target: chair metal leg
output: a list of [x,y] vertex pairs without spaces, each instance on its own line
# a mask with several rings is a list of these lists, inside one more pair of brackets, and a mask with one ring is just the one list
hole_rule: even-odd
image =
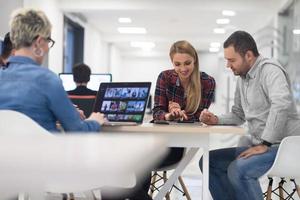
[[267,190],[266,200],[271,200],[272,192],[273,179],[269,177],[268,180],[269,178],[269,182]]
[[285,181],[283,178],[282,178],[280,182],[279,183],[279,198],[280,200],[284,200],[285,199],[284,196],[283,185]]
[[295,188],[295,192],[297,192],[299,199],[300,197],[300,188],[298,184],[296,183],[295,179],[291,179],[291,180],[294,184]]
[[[165,184],[167,181],[167,172],[165,171],[163,171],[163,178]],[[165,198],[167,199],[165,200],[170,200],[170,194],[171,193],[167,192]]]
[[181,186],[185,194],[187,200],[191,200],[191,198],[185,184],[183,181],[182,176],[179,176],[178,179]]
[[151,179],[150,191],[149,192],[150,197],[153,198],[154,191],[155,191],[154,187],[157,175],[157,172],[155,171]]

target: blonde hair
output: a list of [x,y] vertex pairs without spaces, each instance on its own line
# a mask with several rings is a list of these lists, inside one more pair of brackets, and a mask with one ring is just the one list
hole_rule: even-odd
[[187,101],[185,111],[189,114],[194,114],[198,109],[199,105],[201,101],[201,85],[200,78],[199,65],[198,56],[196,51],[194,47],[188,42],[184,40],[175,42],[172,46],[171,46],[169,55],[172,61],[173,59],[174,54],[179,53],[184,53],[189,55],[194,58],[194,69],[191,75],[186,91],[185,91],[187,95]]
[[11,31],[10,34],[11,40],[14,46],[14,48],[18,49],[22,47],[27,47],[31,46],[37,36],[45,37],[46,38],[50,37],[51,31],[51,24],[44,12],[39,10],[29,9],[22,8],[15,11],[13,13],[11,17],[10,24]]

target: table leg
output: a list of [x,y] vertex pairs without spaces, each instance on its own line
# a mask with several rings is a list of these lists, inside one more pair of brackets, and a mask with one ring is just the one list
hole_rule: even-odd
[[154,200],[162,200],[175,182],[188,164],[189,164],[192,159],[196,154],[199,149],[200,148],[190,148],[178,165],[175,170],[164,185],[159,192],[155,197]]

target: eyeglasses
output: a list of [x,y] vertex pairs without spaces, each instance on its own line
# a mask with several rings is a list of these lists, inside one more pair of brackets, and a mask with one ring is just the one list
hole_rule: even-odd
[[47,37],[46,39],[48,43],[49,48],[52,48],[54,46],[55,42],[52,38],[51,40],[51,37]]
[[[48,47],[51,48],[54,46],[55,42],[50,36],[46,38],[42,37],[48,42]],[[40,35],[38,35],[34,37],[33,40],[33,41],[37,39],[39,36]]]

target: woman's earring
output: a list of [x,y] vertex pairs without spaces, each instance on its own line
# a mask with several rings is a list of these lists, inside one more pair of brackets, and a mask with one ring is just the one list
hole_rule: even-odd
[[34,51],[35,56],[39,57],[43,57],[44,56],[44,52],[43,49],[39,48],[36,48]]

